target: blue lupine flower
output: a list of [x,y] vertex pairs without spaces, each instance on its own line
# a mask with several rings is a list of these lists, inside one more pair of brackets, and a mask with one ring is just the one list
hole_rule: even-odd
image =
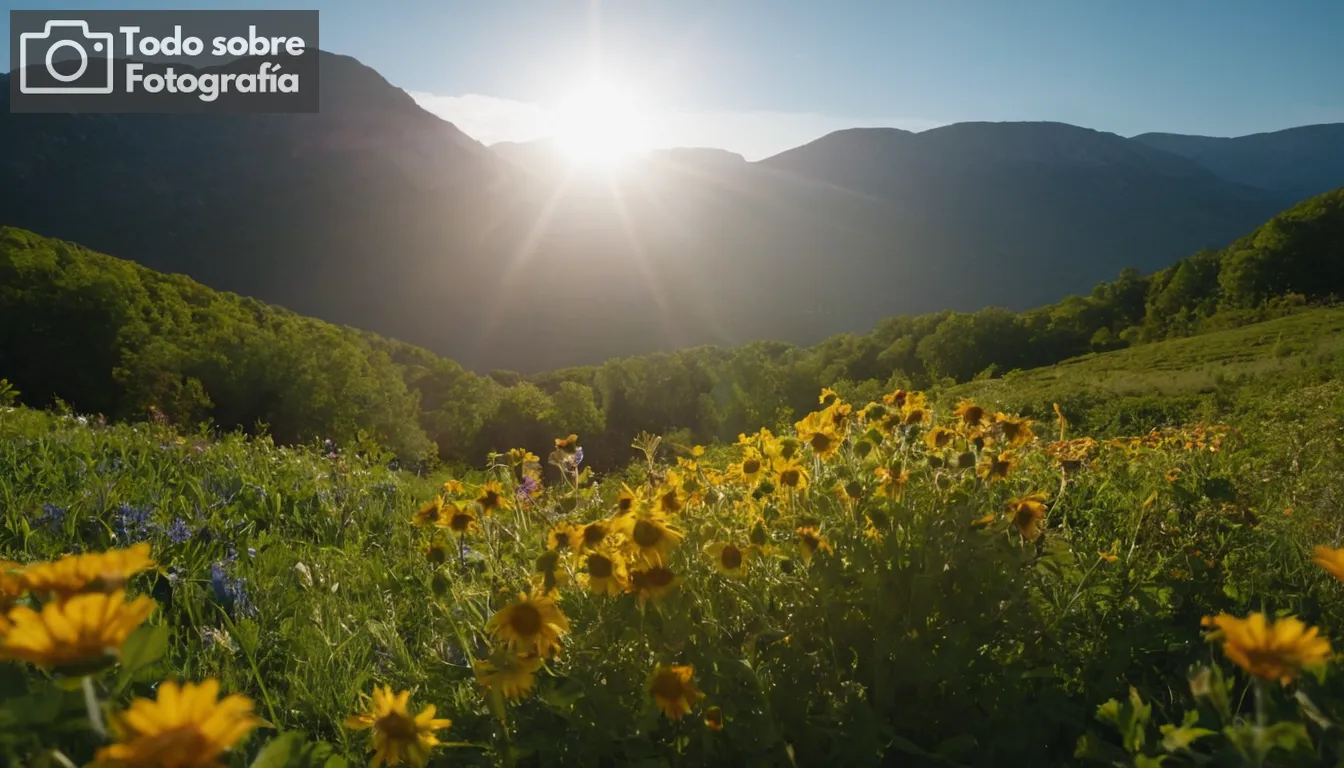
[[36,526],[42,528],[49,527],[59,527],[65,516],[67,510],[50,503],[43,504],[43,513],[36,518],[34,522]]
[[174,544],[182,544],[189,540],[194,533],[183,518],[175,518],[172,522],[167,533],[170,542]]
[[114,525],[117,538],[125,543],[132,543],[146,540],[153,532],[156,526],[150,519],[151,512],[148,508],[140,509],[133,508],[129,504],[123,503],[118,508]]
[[528,501],[533,501],[535,493],[539,490],[539,484],[531,475],[523,478],[522,483],[516,487],[516,493],[520,498],[524,498]]
[[572,456],[572,464],[576,469],[583,460],[584,455],[582,446],[576,448]]
[[226,610],[238,616],[251,617],[256,615],[256,609],[250,600],[246,590],[246,579],[230,576],[226,571],[223,562],[217,562],[211,565],[211,585],[217,599]]

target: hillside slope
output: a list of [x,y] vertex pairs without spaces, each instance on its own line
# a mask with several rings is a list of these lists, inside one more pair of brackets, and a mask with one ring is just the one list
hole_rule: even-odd
[[211,419],[217,427],[253,429],[261,421],[282,441],[356,437],[361,429],[406,458],[423,458],[427,436],[444,460],[460,459],[506,443],[544,452],[552,434],[580,433],[605,455],[622,456],[639,431],[685,431],[699,441],[725,440],[781,421],[812,406],[818,388],[832,384],[863,393],[896,381],[925,386],[1047,365],[1079,355],[1257,322],[1344,294],[1344,192],[1343,188],[1287,209],[1222,251],[1201,251],[1149,276],[1130,269],[1091,292],[1017,314],[1002,308],[885,318],[865,335],[839,334],[808,348],[765,339],[732,348],[701,346],[670,353],[610,359],[598,366],[572,367],[526,376],[501,370],[483,378],[423,348],[318,321],[82,248],[13,228],[0,228],[0,374],[18,387],[28,405],[51,406],[59,399],[79,410],[132,419],[145,416],[149,407],[178,423]]
[[1306,126],[1233,138],[1147,133],[1133,137],[1133,141],[1188,158],[1222,178],[1268,190],[1295,199],[1306,198],[1339,186],[1344,175],[1344,123]]

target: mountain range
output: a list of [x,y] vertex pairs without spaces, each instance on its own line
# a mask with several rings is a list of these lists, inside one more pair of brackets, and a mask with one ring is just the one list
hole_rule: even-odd
[[1129,266],[1153,270],[1201,248],[1221,246],[1297,200],[1344,184],[1344,125],[1311,126],[1232,139],[1154,133],[1129,138],[1058,123],[962,123],[916,133],[892,129],[843,130],[756,163],[716,149],[654,151],[610,176],[571,174],[546,143],[485,146],[418,106],[413,98],[352,58],[323,56],[321,113],[284,115],[12,115],[0,108],[0,222],[61,238],[307,314],[403,339],[474,367],[532,371],[701,344],[737,344],[761,338],[808,344],[842,331],[865,331],[884,316],[944,309],[1026,308],[1081,291]]

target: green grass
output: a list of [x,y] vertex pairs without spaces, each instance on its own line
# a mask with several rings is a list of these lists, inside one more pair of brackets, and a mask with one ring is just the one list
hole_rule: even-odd
[[1017,399],[1049,397],[1053,393],[1097,392],[1122,397],[1147,395],[1176,396],[1211,393],[1220,379],[1267,376],[1344,353],[1344,309],[1330,308],[1313,310],[1248,326],[1074,358],[1052,366],[1024,371],[1016,371],[998,379],[970,382],[953,388],[952,393],[971,398],[1010,396]]
[[[378,455],[327,457],[319,446],[286,448],[236,435],[207,440],[152,425],[99,425],[62,413],[0,409],[0,557],[27,562],[149,540],[161,569],[133,583],[160,603],[154,623],[169,639],[163,658],[98,683],[115,707],[164,678],[219,678],[225,690],[245,693],[277,728],[327,743],[354,764],[365,760],[365,737],[340,726],[375,682],[413,690],[416,707],[431,703],[454,722],[432,765],[772,765],[846,762],[856,765],[1074,765],[1077,739],[1087,733],[1098,755],[1119,746],[1093,719],[1099,705],[1135,686],[1155,709],[1145,748],[1158,750],[1157,722],[1180,722],[1185,710],[1219,733],[1215,715],[1193,704],[1183,678],[1191,664],[1228,665],[1201,641],[1199,618],[1216,612],[1290,611],[1334,633],[1344,633],[1344,596],[1308,558],[1312,545],[1340,543],[1344,488],[1344,381],[1339,350],[1344,310],[1318,310],[1258,325],[1085,358],[942,392],[940,423],[963,397],[1034,412],[1042,441],[1055,438],[1050,403],[1062,403],[1070,435],[1142,433],[1152,426],[1199,421],[1229,424],[1234,430],[1219,451],[1101,448],[1094,465],[1065,480],[1040,446],[1020,450],[1022,463],[1005,483],[989,484],[929,457],[919,434],[890,438],[866,459],[846,449],[831,464],[809,464],[813,487],[804,495],[767,494],[693,473],[698,501],[676,521],[686,536],[670,561],[681,585],[661,602],[591,595],[572,582],[561,591],[571,631],[527,698],[507,707],[483,694],[471,667],[492,649],[485,620],[530,580],[553,522],[605,519],[623,482],[639,487],[649,478],[642,463],[578,489],[551,477],[549,497],[537,508],[493,516],[465,549],[452,544],[442,565],[425,558],[429,534],[409,521],[443,481],[388,469]],[[25,765],[39,742],[86,760],[98,744],[80,720],[83,699],[22,666],[0,662],[0,757]],[[658,664],[692,664],[706,698],[693,716],[675,724],[660,716],[646,693],[647,675]],[[766,545],[744,580],[717,575],[702,548],[713,541],[747,542],[759,513]],[[1039,489],[1051,500],[1043,537],[1024,544],[1001,515],[1007,500]],[[1263,765],[1323,765],[1339,755],[1338,736],[1312,725],[1312,747],[1275,753]],[[1344,712],[1344,691],[1336,674],[1295,687],[1335,718]],[[911,476],[901,499],[877,496],[874,468],[898,459]],[[816,524],[835,552],[801,560],[795,528]],[[1295,698],[1275,692],[1268,700],[1272,717],[1297,722]],[[273,730],[242,744],[231,765],[244,766]],[[700,718],[706,706],[722,707],[726,727],[710,732]],[[864,495],[851,507],[834,490],[857,480]],[[702,461],[716,471],[736,451],[719,446]],[[247,597],[219,591],[217,569]],[[653,469],[662,474],[676,459],[664,451]],[[971,523],[988,513],[999,518],[983,531]],[[336,767],[325,758],[280,764]]]
[[[1296,383],[1304,372],[1315,371],[1318,377],[1344,357],[1344,309],[1330,308],[1313,310],[1252,325],[1102,353],[1086,355],[1044,368],[1012,372],[1000,378],[970,382],[945,390],[942,399],[953,402],[962,398],[989,402],[1011,411],[1027,413],[1043,420],[1053,418],[1052,403],[1061,403],[1072,420],[1091,433],[1110,434],[1132,433],[1201,418],[1216,418],[1232,390],[1283,381]],[[1135,419],[1114,419],[1113,411],[1127,409],[1135,413]]]

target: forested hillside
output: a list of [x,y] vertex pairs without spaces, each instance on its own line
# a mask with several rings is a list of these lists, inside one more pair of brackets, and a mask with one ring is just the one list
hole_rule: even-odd
[[482,377],[417,347],[311,319],[21,230],[0,229],[0,376],[9,380],[29,405],[49,406],[59,399],[78,411],[121,419],[160,418],[187,425],[209,420],[218,428],[266,429],[280,441],[355,440],[362,432],[408,460],[468,460],[500,445],[523,445],[540,452],[554,434],[581,433],[596,455],[618,460],[638,432],[680,433],[683,441],[725,440],[807,411],[821,386],[834,385],[859,397],[897,383],[932,386],[1043,366],[1076,356],[1253,322],[1344,295],[1344,188],[1302,202],[1220,251],[1202,251],[1149,276],[1130,269],[1086,295],[1018,314],[1002,308],[890,318],[865,335],[844,334],[808,348],[764,340],[733,349],[702,347],[526,376],[503,370]]

